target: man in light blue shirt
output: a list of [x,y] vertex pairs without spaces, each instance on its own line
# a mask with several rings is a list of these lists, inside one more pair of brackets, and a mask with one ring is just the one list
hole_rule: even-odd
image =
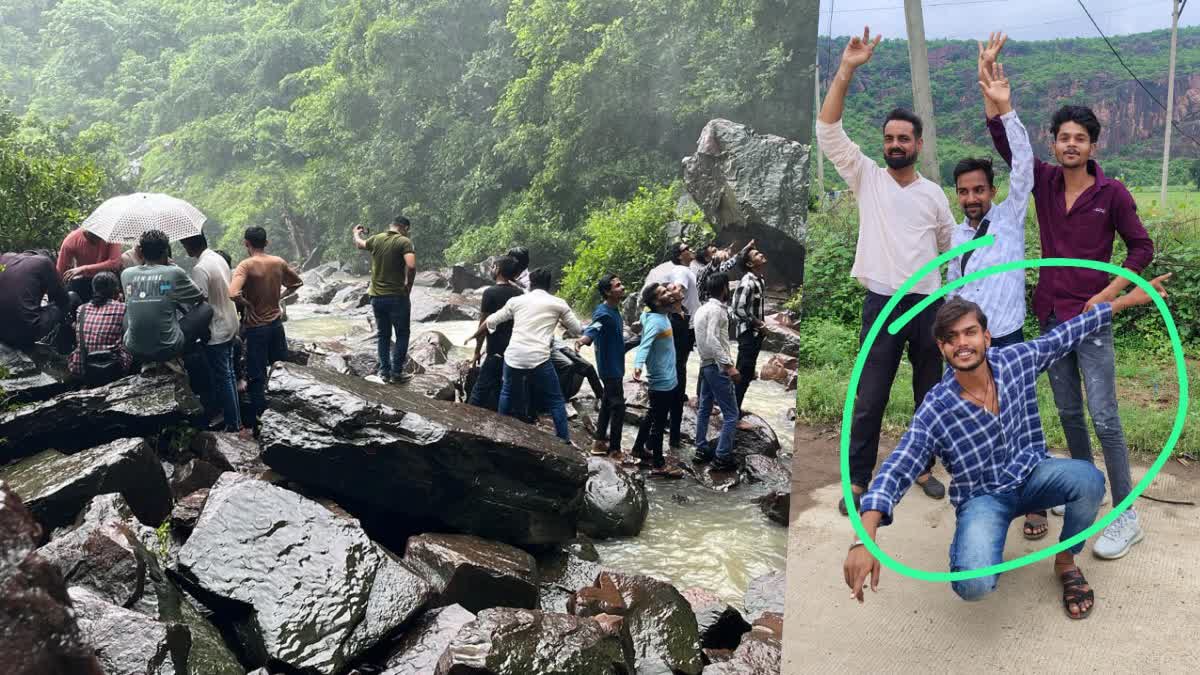
[[[1000,115],[1013,153],[1008,197],[997,206],[992,203],[996,193],[992,165],[989,160],[968,158],[959,162],[954,171],[957,197],[966,219],[952,231],[952,245],[956,247],[989,233],[997,239],[994,244],[969,252],[950,261],[947,278],[951,282],[970,273],[1000,264],[1023,260],[1025,249],[1025,218],[1033,184],[1033,153],[1026,130],[1012,108],[1010,86],[1001,66],[995,65],[991,72],[980,69],[980,82],[989,116]],[[953,293],[979,305],[989,318],[993,347],[1002,347],[1024,341],[1023,328],[1026,314],[1024,270],[1013,270],[972,282]]]

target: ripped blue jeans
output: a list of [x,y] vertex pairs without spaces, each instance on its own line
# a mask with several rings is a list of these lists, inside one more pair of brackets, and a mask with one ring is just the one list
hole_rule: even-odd
[[[1118,411],[1112,326],[1107,326],[1084,339],[1074,351],[1050,366],[1047,373],[1064,433],[1072,458],[1094,462],[1084,411],[1083,391],[1087,394],[1087,406],[1097,437],[1101,444],[1114,506],[1120,503],[1133,490],[1127,445]],[[1061,323],[1052,314],[1043,331],[1048,331]]]

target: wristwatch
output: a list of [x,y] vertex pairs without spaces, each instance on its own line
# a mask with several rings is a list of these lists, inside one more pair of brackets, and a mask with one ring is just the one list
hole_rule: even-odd
[[860,539],[856,539],[851,545],[848,550],[853,550],[855,547],[860,546],[865,546],[864,542]]

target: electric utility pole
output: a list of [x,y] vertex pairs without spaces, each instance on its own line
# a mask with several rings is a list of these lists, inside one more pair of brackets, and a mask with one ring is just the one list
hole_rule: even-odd
[[1170,49],[1168,86],[1165,116],[1165,125],[1161,180],[1160,204],[1162,209],[1167,210],[1167,188],[1169,168],[1171,139],[1173,122],[1173,105],[1178,21],[1186,1],[1173,0],[1172,25]]
[[[814,141],[813,146],[816,151],[816,159],[818,194],[818,201],[823,200],[825,192],[824,189],[824,160],[819,141],[814,133]],[[819,117],[821,106],[821,90],[819,68],[819,47],[818,50],[818,55],[814,62],[815,115]]]
[[915,112],[924,122],[923,136],[924,142],[921,158],[922,173],[926,178],[940,184],[940,174],[936,149],[936,132],[930,85],[921,0],[905,0],[905,11],[913,96]]

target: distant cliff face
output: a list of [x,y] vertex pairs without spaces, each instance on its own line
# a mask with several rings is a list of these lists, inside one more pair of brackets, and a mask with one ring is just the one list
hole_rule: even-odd
[[[1161,152],[1159,141],[1164,133],[1165,112],[1136,82],[1127,81],[1109,90],[1091,106],[1104,127],[1100,148],[1101,152],[1125,154],[1131,157],[1160,156]],[[1200,139],[1200,72],[1176,77],[1173,118],[1185,132]],[[1174,157],[1196,157],[1200,152],[1200,148],[1191,146],[1176,133],[1172,153]],[[1159,100],[1166,104],[1166,81],[1160,83],[1143,80]],[[1151,141],[1145,149],[1136,147],[1143,141]]]

